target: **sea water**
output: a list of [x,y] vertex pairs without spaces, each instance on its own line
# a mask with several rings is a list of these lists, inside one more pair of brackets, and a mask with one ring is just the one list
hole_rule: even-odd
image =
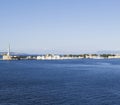
[[5,61],[0,61],[0,105],[120,105],[120,59],[103,59],[99,60],[85,59],[82,59],[78,60],[43,60],[36,61],[38,60]]

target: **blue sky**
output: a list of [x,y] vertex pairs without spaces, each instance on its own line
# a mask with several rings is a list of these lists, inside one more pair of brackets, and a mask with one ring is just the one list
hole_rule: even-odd
[[0,51],[6,51],[7,48],[9,43],[11,44],[12,51],[30,53],[41,53],[39,54],[48,53],[74,53],[93,52],[103,50],[120,50],[120,0],[0,0]]

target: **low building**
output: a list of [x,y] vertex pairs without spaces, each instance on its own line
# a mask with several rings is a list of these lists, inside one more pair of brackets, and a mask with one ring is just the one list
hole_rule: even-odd
[[12,57],[10,55],[6,54],[3,55],[3,60],[12,60]]
[[113,56],[108,56],[108,59],[120,58],[120,55],[115,55]]
[[37,60],[54,60],[61,59],[59,55],[46,54],[48,55],[37,56]]

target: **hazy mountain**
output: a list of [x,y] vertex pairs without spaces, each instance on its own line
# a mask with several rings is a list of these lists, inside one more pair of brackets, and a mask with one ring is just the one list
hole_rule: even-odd
[[[12,52],[11,51],[11,55],[30,55],[25,53]],[[7,52],[0,52],[0,55],[7,54]]]
[[100,54],[120,54],[120,51],[118,50],[113,51],[115,50],[104,50],[102,51],[98,51],[95,53]]

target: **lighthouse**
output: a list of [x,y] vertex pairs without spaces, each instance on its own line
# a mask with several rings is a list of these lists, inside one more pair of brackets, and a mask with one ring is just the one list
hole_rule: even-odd
[[4,54],[3,56],[3,60],[12,60],[12,58],[10,54],[10,45],[9,45],[7,54]]

